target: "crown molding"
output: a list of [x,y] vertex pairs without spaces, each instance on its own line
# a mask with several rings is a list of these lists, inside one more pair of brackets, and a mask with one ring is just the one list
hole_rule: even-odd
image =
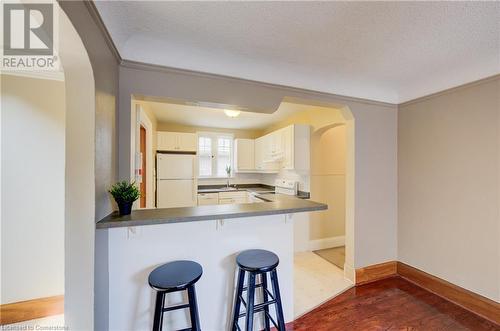
[[402,107],[421,102],[437,97],[458,91],[475,86],[483,84],[500,79],[500,74],[495,74],[495,75],[484,78],[447,89],[434,93],[414,99],[404,102],[398,105],[398,107]]
[[2,70],[1,75],[7,75],[23,77],[29,78],[40,79],[59,81],[65,81],[65,77],[63,72],[59,71],[38,71],[40,72],[32,71],[3,71]]
[[310,96],[314,96],[344,101],[361,103],[386,107],[394,107],[398,105],[396,104],[373,100],[340,95],[329,93],[295,87],[247,79],[236,77],[186,69],[177,68],[131,60],[123,59],[119,65],[123,67],[132,69],[177,74],[207,78],[216,79],[255,85],[265,88],[279,89],[289,91],[300,94],[306,94]]
[[116,60],[119,65],[122,62],[122,58],[115,44],[98,11],[93,0],[86,0],[83,1],[87,8],[90,14],[97,26],[101,32],[108,46]]

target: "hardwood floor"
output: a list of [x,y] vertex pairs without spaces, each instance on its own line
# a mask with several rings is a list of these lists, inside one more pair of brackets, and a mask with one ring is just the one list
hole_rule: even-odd
[[491,330],[500,331],[500,327],[454,304],[399,277],[393,277],[350,289],[288,325],[286,330],[303,331],[325,331],[340,330],[353,331],[358,330],[362,331],[375,330],[426,330],[454,331],[465,330]]

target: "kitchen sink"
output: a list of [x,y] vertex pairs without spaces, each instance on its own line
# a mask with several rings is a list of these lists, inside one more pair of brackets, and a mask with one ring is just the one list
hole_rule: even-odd
[[224,187],[219,190],[224,191],[237,191],[240,189],[233,187],[231,187],[227,188],[229,187]]

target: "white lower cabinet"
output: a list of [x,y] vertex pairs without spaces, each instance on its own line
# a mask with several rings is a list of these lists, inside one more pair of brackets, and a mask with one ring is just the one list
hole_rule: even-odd
[[214,205],[219,203],[219,198],[218,193],[199,193],[198,196],[198,205]]
[[198,205],[205,205],[226,204],[236,204],[247,203],[252,202],[252,200],[249,193],[245,191],[236,191],[232,192],[207,193],[198,193]]
[[247,192],[245,191],[235,191],[233,192],[219,192],[219,204],[232,204],[247,203],[248,201],[247,196]]
[[219,204],[236,204],[247,203],[247,199],[245,198],[220,198],[219,200]]

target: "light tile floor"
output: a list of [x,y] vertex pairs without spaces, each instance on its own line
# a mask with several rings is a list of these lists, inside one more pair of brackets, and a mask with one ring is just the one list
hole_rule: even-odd
[[62,331],[63,330],[68,330],[65,327],[64,315],[63,314],[59,315],[55,315],[43,318],[26,321],[0,326],[0,330],[58,330]]
[[312,252],[301,252],[295,254],[294,259],[294,317],[296,318],[308,312],[337,295],[352,287],[352,282],[344,278],[343,270],[339,268]]

